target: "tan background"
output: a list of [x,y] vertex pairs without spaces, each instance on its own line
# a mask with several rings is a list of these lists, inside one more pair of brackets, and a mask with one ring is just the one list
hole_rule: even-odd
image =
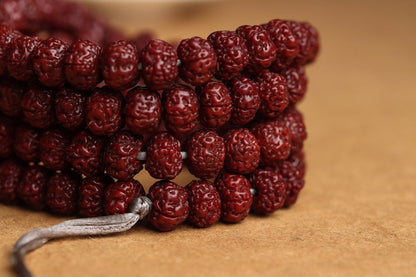
[[[86,238],[55,241],[28,256],[27,261],[36,276],[313,276],[416,276],[416,85],[416,1],[235,1],[229,0],[184,11],[181,18],[175,21],[164,14],[149,16],[155,10],[133,6],[127,10],[137,9],[137,17],[116,16],[120,9],[112,9],[113,21],[132,32],[151,25],[161,38],[186,38],[194,35],[207,36],[211,31],[219,29],[233,29],[242,24],[258,24],[274,18],[286,18],[310,21],[320,31],[322,39],[322,51],[317,63],[308,68],[310,83],[308,94],[301,108],[305,115],[309,136],[306,145],[308,163],[307,182],[298,202],[293,208],[279,211],[270,217],[250,217],[240,224],[234,225],[218,224],[208,229],[199,230],[185,225],[170,233],[157,233],[141,225],[124,234],[97,238]],[[0,276],[14,276],[8,267],[8,259],[14,242],[25,232],[60,222],[60,218],[7,206],[0,205]],[[179,182],[184,185],[191,179],[189,175],[181,174]]]

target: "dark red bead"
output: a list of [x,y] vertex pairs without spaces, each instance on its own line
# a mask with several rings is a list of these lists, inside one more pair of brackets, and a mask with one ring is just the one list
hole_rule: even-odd
[[224,164],[225,152],[224,139],[215,132],[210,130],[200,130],[195,132],[187,143],[187,147],[186,147],[188,155],[187,164],[190,172],[197,177],[205,179],[209,179],[217,176],[222,169]]
[[261,100],[259,95],[259,91],[258,86],[255,82],[244,76],[240,76],[230,81],[230,89],[232,101],[232,109],[230,121],[234,124],[239,125],[243,125],[247,124],[253,120],[260,106]]
[[287,127],[280,122],[276,120],[256,124],[252,129],[252,133],[254,134],[257,139],[260,146],[261,156],[261,163],[265,165],[269,165],[277,161],[287,159],[290,153],[291,142],[291,138],[290,131]]
[[21,175],[24,169],[23,164],[18,161],[14,159],[9,159],[0,163],[0,201],[9,204],[13,204],[17,202],[17,188],[21,178]]
[[149,145],[147,148],[146,169],[152,177],[160,179],[173,179],[181,172],[183,164],[182,159],[181,152],[181,145],[179,141],[170,134],[166,132],[155,134],[150,141]]
[[54,96],[55,92],[53,90],[38,86],[33,85],[25,92],[22,98],[21,102],[21,106],[24,116],[24,120],[32,126],[36,128],[45,129],[51,127],[55,122],[55,116],[53,102],[54,104]]
[[101,53],[101,47],[91,41],[85,40],[76,40],[68,49],[64,61],[64,72],[67,81],[76,88],[82,90],[90,90],[96,87],[96,86],[101,80],[99,64],[99,60]]
[[56,87],[61,85],[65,82],[64,69],[64,59],[68,48],[68,44],[61,40],[54,38],[48,38],[40,43],[37,48],[34,52],[32,61],[33,63],[33,69],[38,78],[39,81],[46,86],[51,87]]
[[260,147],[255,136],[247,129],[237,129],[229,131],[224,137],[225,143],[225,161],[224,165],[227,170],[240,174],[245,174],[253,172],[257,167],[259,163],[260,159]]
[[153,39],[145,46],[141,53],[140,59],[142,64],[142,72],[144,81],[150,89],[158,90],[167,88],[174,82],[178,75],[178,70],[177,63],[178,57],[174,47],[165,41]]
[[204,180],[197,181],[192,181],[186,186],[186,190],[188,194],[189,209],[189,213],[188,220],[191,224],[197,227],[203,228],[208,227],[212,225],[218,221],[221,215],[221,201],[220,196],[218,192],[210,181]]
[[293,66],[281,71],[280,73],[285,77],[287,83],[289,100],[291,104],[294,104],[300,101],[304,96],[306,92],[307,88],[308,80],[306,75],[305,70],[302,66]]
[[286,21],[290,27],[293,33],[299,42],[299,51],[298,55],[294,58],[294,63],[303,65],[314,61],[319,51],[320,46],[319,43],[319,35],[315,28],[314,28],[309,24],[305,22]]
[[239,75],[243,68],[247,65],[249,61],[249,57],[247,48],[244,39],[239,35],[235,32],[231,31],[218,31],[210,34],[208,39],[212,44],[217,56],[218,65],[217,70],[215,75],[218,79],[225,80],[229,80]]
[[201,88],[199,92],[200,108],[200,120],[202,124],[208,127],[214,128],[223,126],[224,124],[228,122],[231,116],[232,104],[230,93],[227,88],[223,83],[215,81],[209,81],[205,86]]
[[54,213],[62,215],[75,215],[77,211],[78,195],[78,191],[81,179],[80,176],[71,172],[69,173],[55,173],[49,180],[47,186],[46,199],[46,203],[49,209]]
[[55,112],[57,120],[63,127],[71,131],[74,131],[81,128],[84,124],[85,114],[85,102],[86,98],[81,92],[74,90],[70,88],[65,87],[60,89],[56,95],[55,100]]
[[261,169],[257,169],[250,177],[250,181],[252,186],[256,192],[254,195],[253,202],[251,209],[252,212],[258,214],[269,214],[274,212],[283,206],[285,202],[286,196],[286,192],[287,186],[283,176],[270,170]]
[[108,87],[96,88],[92,94],[87,97],[85,108],[85,116],[86,124],[91,133],[101,136],[110,136],[116,133],[122,125],[122,111],[124,103],[121,93],[113,90]]
[[21,179],[17,187],[17,194],[18,198],[22,200],[26,205],[35,210],[42,210],[46,205],[46,197],[47,183],[49,178],[49,174],[44,168],[37,165],[33,165],[28,167],[23,171]]
[[0,116],[0,159],[4,159],[7,158],[12,155],[13,151],[14,131],[13,121],[8,118],[1,115]]
[[269,67],[275,61],[276,57],[277,50],[268,32],[260,26],[256,25],[251,26],[247,25],[244,25],[239,27],[236,31],[239,35],[243,37],[246,43],[249,55],[249,62],[247,66],[247,70],[251,73],[256,73],[264,69]]
[[66,156],[67,148],[70,143],[70,138],[67,133],[60,129],[49,129],[42,134],[40,138],[40,159],[43,163],[46,168],[52,170],[62,170],[68,167]]
[[237,175],[228,173],[225,173],[217,177],[215,181],[215,186],[218,191],[220,195],[221,201],[221,217],[222,221],[230,223],[235,223],[239,222],[243,220],[248,216],[253,199],[253,197],[250,191],[250,183],[248,179],[241,175]]
[[78,190],[78,211],[81,216],[89,217],[93,217],[100,216],[104,214],[104,192],[106,187],[114,181],[107,175],[101,175],[92,177],[84,178],[81,183]]
[[87,176],[93,176],[99,174],[103,170],[101,152],[104,146],[105,142],[102,138],[95,136],[91,134],[87,131],[81,131],[73,136],[72,140],[70,144],[67,149],[67,158],[73,168],[77,171]]
[[157,182],[150,187],[147,197],[149,197],[152,202],[152,209],[147,217],[149,221],[157,230],[165,232],[175,229],[176,227],[187,219],[189,212],[188,193],[187,195],[186,189],[170,181],[163,180]]
[[267,70],[263,70],[257,77],[257,82],[259,86],[259,94],[261,99],[261,103],[259,111],[263,116],[270,118],[275,118],[281,113],[282,113],[289,103],[288,87],[287,86],[286,79],[281,75]]
[[138,181],[134,180],[129,180],[127,181],[119,181],[112,184],[106,187],[105,192],[105,202],[104,206],[105,214],[110,215],[119,214],[123,214],[128,212],[128,207],[131,201],[136,198],[146,195],[143,187]]
[[162,114],[162,109],[160,96],[157,92],[151,91],[145,88],[134,88],[127,93],[126,100],[125,113],[126,127],[132,132],[136,134],[145,134],[150,133],[156,130],[159,126]]
[[13,144],[14,154],[22,160],[28,162],[36,162],[39,160],[40,148],[40,135],[39,131],[25,124],[21,124],[15,128],[14,139]]
[[22,35],[13,40],[8,57],[7,67],[10,75],[16,79],[22,81],[26,81],[30,80],[33,76],[33,72],[32,61],[33,54],[41,41],[39,38],[35,37],[26,36]]
[[174,85],[168,89],[164,91],[163,103],[166,128],[170,130],[176,134],[182,134],[191,132],[196,126],[198,122],[199,108],[199,104],[198,97],[194,91],[194,90],[189,87],[182,85]]
[[10,49],[14,40],[18,38],[21,34],[5,25],[0,25],[0,76],[6,75],[7,71],[7,65],[8,55],[11,49]]
[[143,150],[143,139],[140,137],[136,137],[128,131],[123,131],[117,134],[116,134],[110,138],[105,148],[103,155],[103,162],[107,173],[114,178],[121,180],[125,180],[132,179],[142,168],[142,162],[138,160],[138,156],[139,152]]
[[116,41],[111,43],[104,48],[101,59],[102,69],[102,73],[104,80],[109,87],[118,90],[123,90],[134,86],[139,81],[139,72],[138,68],[139,58],[137,50],[135,46],[132,42],[122,40],[120,41]]
[[299,51],[299,42],[292,30],[289,26],[286,21],[275,19],[262,26],[269,32],[269,33],[273,42],[276,46],[277,50],[277,57],[275,61],[272,65],[273,70],[279,70],[288,67],[292,62],[294,58],[298,55]]
[[189,39],[182,40],[177,49],[178,55],[181,62],[179,69],[180,77],[186,82],[193,85],[202,85],[208,82],[214,75],[217,64],[217,59],[216,54],[212,45],[208,40],[203,39],[200,37],[193,37]]
[[7,116],[14,117],[18,117],[22,114],[22,109],[20,105],[24,93],[27,89],[26,83],[16,81],[13,79],[2,79],[0,82],[0,109],[3,114]]
[[290,107],[283,112],[279,117],[279,120],[290,130],[292,143],[291,144],[291,153],[296,153],[301,151],[303,147],[303,143],[307,136],[306,128],[304,123],[302,114],[294,107]]
[[10,27],[11,28],[19,30],[25,29],[28,23],[25,15],[21,5],[21,1],[9,0],[2,0],[0,6],[0,12],[1,16],[0,20],[0,24],[4,24]]

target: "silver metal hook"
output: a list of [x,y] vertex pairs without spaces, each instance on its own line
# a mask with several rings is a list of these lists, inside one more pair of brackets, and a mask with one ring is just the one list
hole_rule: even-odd
[[68,220],[48,228],[39,229],[31,231],[22,236],[16,243],[13,250],[13,255],[11,259],[12,266],[14,267],[19,276],[26,277],[31,277],[32,275],[24,263],[24,256],[29,252],[39,248],[51,239],[61,238],[73,236],[99,235],[123,232],[128,230],[134,226],[137,222],[145,217],[150,211],[152,207],[152,203],[150,199],[144,196],[133,199],[129,206],[129,213],[115,215]]

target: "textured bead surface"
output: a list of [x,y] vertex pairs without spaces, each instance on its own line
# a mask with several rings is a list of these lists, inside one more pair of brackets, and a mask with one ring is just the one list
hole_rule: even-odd
[[224,139],[215,132],[210,130],[199,130],[193,134],[189,141],[186,143],[186,147],[188,155],[187,164],[190,172],[197,177],[205,179],[215,178],[224,166],[225,152]]
[[6,75],[7,71],[7,66],[8,54],[10,50],[11,46],[13,42],[17,37],[21,35],[21,34],[13,30],[5,25],[0,25],[0,76]]
[[183,164],[182,159],[181,152],[181,145],[179,141],[170,134],[166,132],[155,134],[150,141],[149,145],[147,148],[146,169],[152,177],[160,179],[173,179],[179,174],[182,169]]
[[193,38],[182,40],[180,43],[177,50],[179,58],[181,62],[179,69],[180,77],[186,82],[193,85],[202,85],[208,82],[214,75],[217,63],[217,59],[216,54],[212,45],[208,40],[203,39],[199,37],[191,37]]
[[122,40],[120,41],[112,42],[104,48],[101,60],[103,78],[107,85],[117,90],[121,90],[129,88],[135,85],[139,79],[139,73],[138,66],[139,58],[137,50],[134,44],[128,41]]
[[28,81],[33,77],[34,73],[33,74],[32,59],[33,53],[38,46],[41,41],[39,38],[35,37],[26,36],[22,35],[14,39],[11,45],[10,50],[8,54],[8,60],[7,65],[8,71],[11,76],[17,80],[22,81]]
[[45,203],[46,195],[47,184],[49,177],[48,172],[43,168],[37,165],[33,165],[28,167],[23,171],[21,179],[17,187],[17,194],[18,198],[22,200],[26,205],[35,210],[41,210],[45,208],[46,202]]
[[118,181],[114,183],[109,185],[105,190],[105,202],[104,206],[105,214],[110,215],[118,214],[122,214],[128,212],[128,207],[131,201],[135,198],[146,195],[144,189],[140,182],[136,180],[128,180],[126,181]]
[[184,188],[170,181],[161,180],[157,182],[150,187],[148,195],[154,206],[147,217],[149,221],[157,230],[165,232],[175,229],[176,227],[187,219],[189,213],[188,194]]
[[257,169],[250,177],[250,181],[252,186],[256,191],[253,199],[253,203],[251,209],[252,212],[258,214],[266,214],[273,213],[284,205],[286,197],[287,186],[282,175],[276,173],[271,170]]
[[14,130],[13,123],[10,119],[0,115],[0,159],[3,159],[7,158],[12,155],[13,151]]
[[9,78],[11,79],[2,79],[0,82],[0,109],[3,114],[7,116],[13,117],[17,117],[21,115],[22,111],[20,104],[24,93],[27,89],[26,83],[22,82],[14,81],[16,80]]
[[17,157],[24,161],[29,162],[36,162],[39,160],[40,148],[40,132],[28,125],[24,124],[20,124],[15,128],[15,132],[13,144],[13,150]]
[[71,172],[72,173],[55,173],[49,180],[47,186],[46,199],[46,203],[49,209],[54,213],[62,215],[75,215],[77,211],[78,190],[81,179],[81,177]]
[[0,201],[8,204],[12,204],[17,202],[17,187],[20,181],[22,173],[24,169],[23,164],[18,161],[14,159],[9,159],[0,163]]
[[259,94],[261,99],[261,103],[259,111],[263,116],[270,118],[275,118],[281,113],[282,113],[289,103],[288,87],[287,86],[286,80],[282,75],[265,70],[258,74],[256,79],[259,86]]
[[177,63],[178,57],[176,52],[172,45],[164,41],[154,39],[149,42],[144,48],[141,53],[140,59],[142,64],[142,72],[144,80],[147,86],[151,89],[157,90],[164,89],[168,87],[174,82],[178,75],[178,70]]
[[46,168],[52,170],[61,170],[66,169],[68,165],[66,157],[66,153],[70,140],[69,134],[64,131],[60,129],[51,129],[46,131],[41,135],[40,140],[40,159],[43,163]]
[[221,201],[221,220],[225,222],[232,223],[236,223],[241,221],[245,219],[249,213],[250,209],[253,199],[253,197],[250,191],[250,183],[248,179],[241,175],[237,175],[228,173],[224,173],[218,177],[215,181],[215,186],[218,191],[220,195]]
[[96,88],[92,94],[87,97],[85,107],[85,119],[87,127],[94,135],[105,136],[110,136],[116,133],[121,126],[122,122],[122,112],[124,103],[122,95],[118,92],[113,90],[108,87],[104,87],[102,88]]
[[228,122],[231,116],[232,104],[230,93],[227,88],[223,83],[215,81],[209,81],[205,86],[201,88],[199,92],[200,108],[200,120],[203,125],[207,127],[215,128],[223,126],[224,124]]
[[38,86],[32,85],[24,94],[21,101],[21,106],[24,116],[24,120],[32,126],[36,128],[45,129],[51,127],[55,122],[55,116],[53,102],[54,104],[54,96],[55,92],[53,90]]
[[128,180],[133,178],[142,168],[142,162],[137,159],[139,152],[142,151],[143,145],[143,139],[135,136],[127,131],[121,131],[121,132],[111,137],[108,142],[105,148],[103,155],[103,162],[107,173],[114,178],[121,180]]
[[232,101],[232,111],[230,121],[234,124],[239,125],[243,125],[247,124],[253,120],[260,106],[261,100],[259,95],[259,91],[258,86],[255,82],[244,76],[240,76],[230,81],[230,89]]
[[212,225],[218,221],[221,215],[221,201],[220,196],[218,192],[210,181],[204,180],[197,181],[192,181],[186,186],[186,190],[188,194],[189,209],[189,213],[188,220],[191,224],[197,227],[203,228],[208,227]]
[[260,147],[255,136],[247,129],[237,129],[229,131],[224,137],[225,143],[225,168],[230,171],[240,174],[247,174],[253,172],[257,167],[259,163],[260,159]]
[[150,133],[156,130],[159,126],[162,114],[162,108],[160,96],[157,92],[151,91],[145,88],[134,88],[128,92],[126,98],[125,115],[126,125],[128,129],[132,132],[136,134],[141,134]]
[[301,66],[293,66],[295,67],[290,67],[280,72],[285,78],[287,83],[288,88],[289,100],[291,104],[294,104],[300,101],[304,96],[306,92],[307,88],[308,80],[303,67]]
[[67,81],[76,88],[82,90],[90,90],[94,88],[101,80],[101,73],[99,69],[99,59],[101,52],[101,47],[90,41],[86,40],[76,40],[68,49],[64,61],[64,70],[65,76]]
[[64,87],[59,90],[56,96],[55,101],[55,112],[57,120],[63,127],[71,131],[74,131],[83,127],[85,120],[85,103],[86,97],[80,92],[70,88]]
[[99,174],[103,170],[101,153],[105,143],[103,139],[99,137],[95,136],[91,134],[87,131],[81,131],[73,136],[72,140],[70,144],[67,149],[67,158],[73,168],[78,172],[83,174],[87,176],[91,176]]
[[104,214],[104,191],[107,186],[113,182],[113,181],[109,176],[105,175],[101,175],[99,176],[89,177],[83,179],[78,190],[78,211],[81,216],[90,217],[100,216]]
[[191,132],[196,126],[198,122],[199,109],[198,97],[192,88],[182,85],[175,85],[164,91],[163,103],[164,111],[165,122],[166,128],[174,133],[178,134],[182,134]]
[[289,129],[291,136],[291,153],[296,153],[301,151],[303,147],[303,143],[307,136],[306,128],[304,123],[302,114],[294,107],[290,107],[283,112],[279,117],[279,120]]
[[33,69],[40,82],[46,86],[51,87],[55,87],[59,86],[63,84],[65,80],[64,69],[64,59],[68,48],[68,44],[61,40],[51,37],[41,42],[38,46],[34,52],[32,61],[33,63]]

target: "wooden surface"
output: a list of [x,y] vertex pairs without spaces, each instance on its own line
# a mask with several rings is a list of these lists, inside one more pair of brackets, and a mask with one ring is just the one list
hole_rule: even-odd
[[[233,29],[242,24],[258,24],[274,18],[286,18],[309,21],[319,30],[322,38],[322,49],[318,62],[307,69],[310,82],[307,98],[300,106],[305,115],[309,136],[306,145],[308,168],[305,187],[297,204],[292,208],[280,211],[269,217],[250,217],[240,224],[230,225],[220,223],[211,228],[200,230],[185,225],[170,233],[157,233],[141,225],[122,235],[73,239],[53,242],[29,255],[27,261],[36,276],[289,276],[416,276],[416,88],[415,84],[416,68],[416,1],[236,1],[228,0],[184,10],[179,19],[165,16],[157,23],[137,11],[137,18],[116,16],[120,9],[114,9],[113,22],[132,32],[152,25],[161,38],[186,38],[194,35],[207,36],[211,31],[219,29]],[[0,276],[14,276],[9,268],[8,261],[13,244],[25,232],[60,222],[61,218],[8,206],[0,205]],[[184,172],[178,181],[184,185],[192,178]],[[148,177],[141,176],[148,186],[151,182]]]

